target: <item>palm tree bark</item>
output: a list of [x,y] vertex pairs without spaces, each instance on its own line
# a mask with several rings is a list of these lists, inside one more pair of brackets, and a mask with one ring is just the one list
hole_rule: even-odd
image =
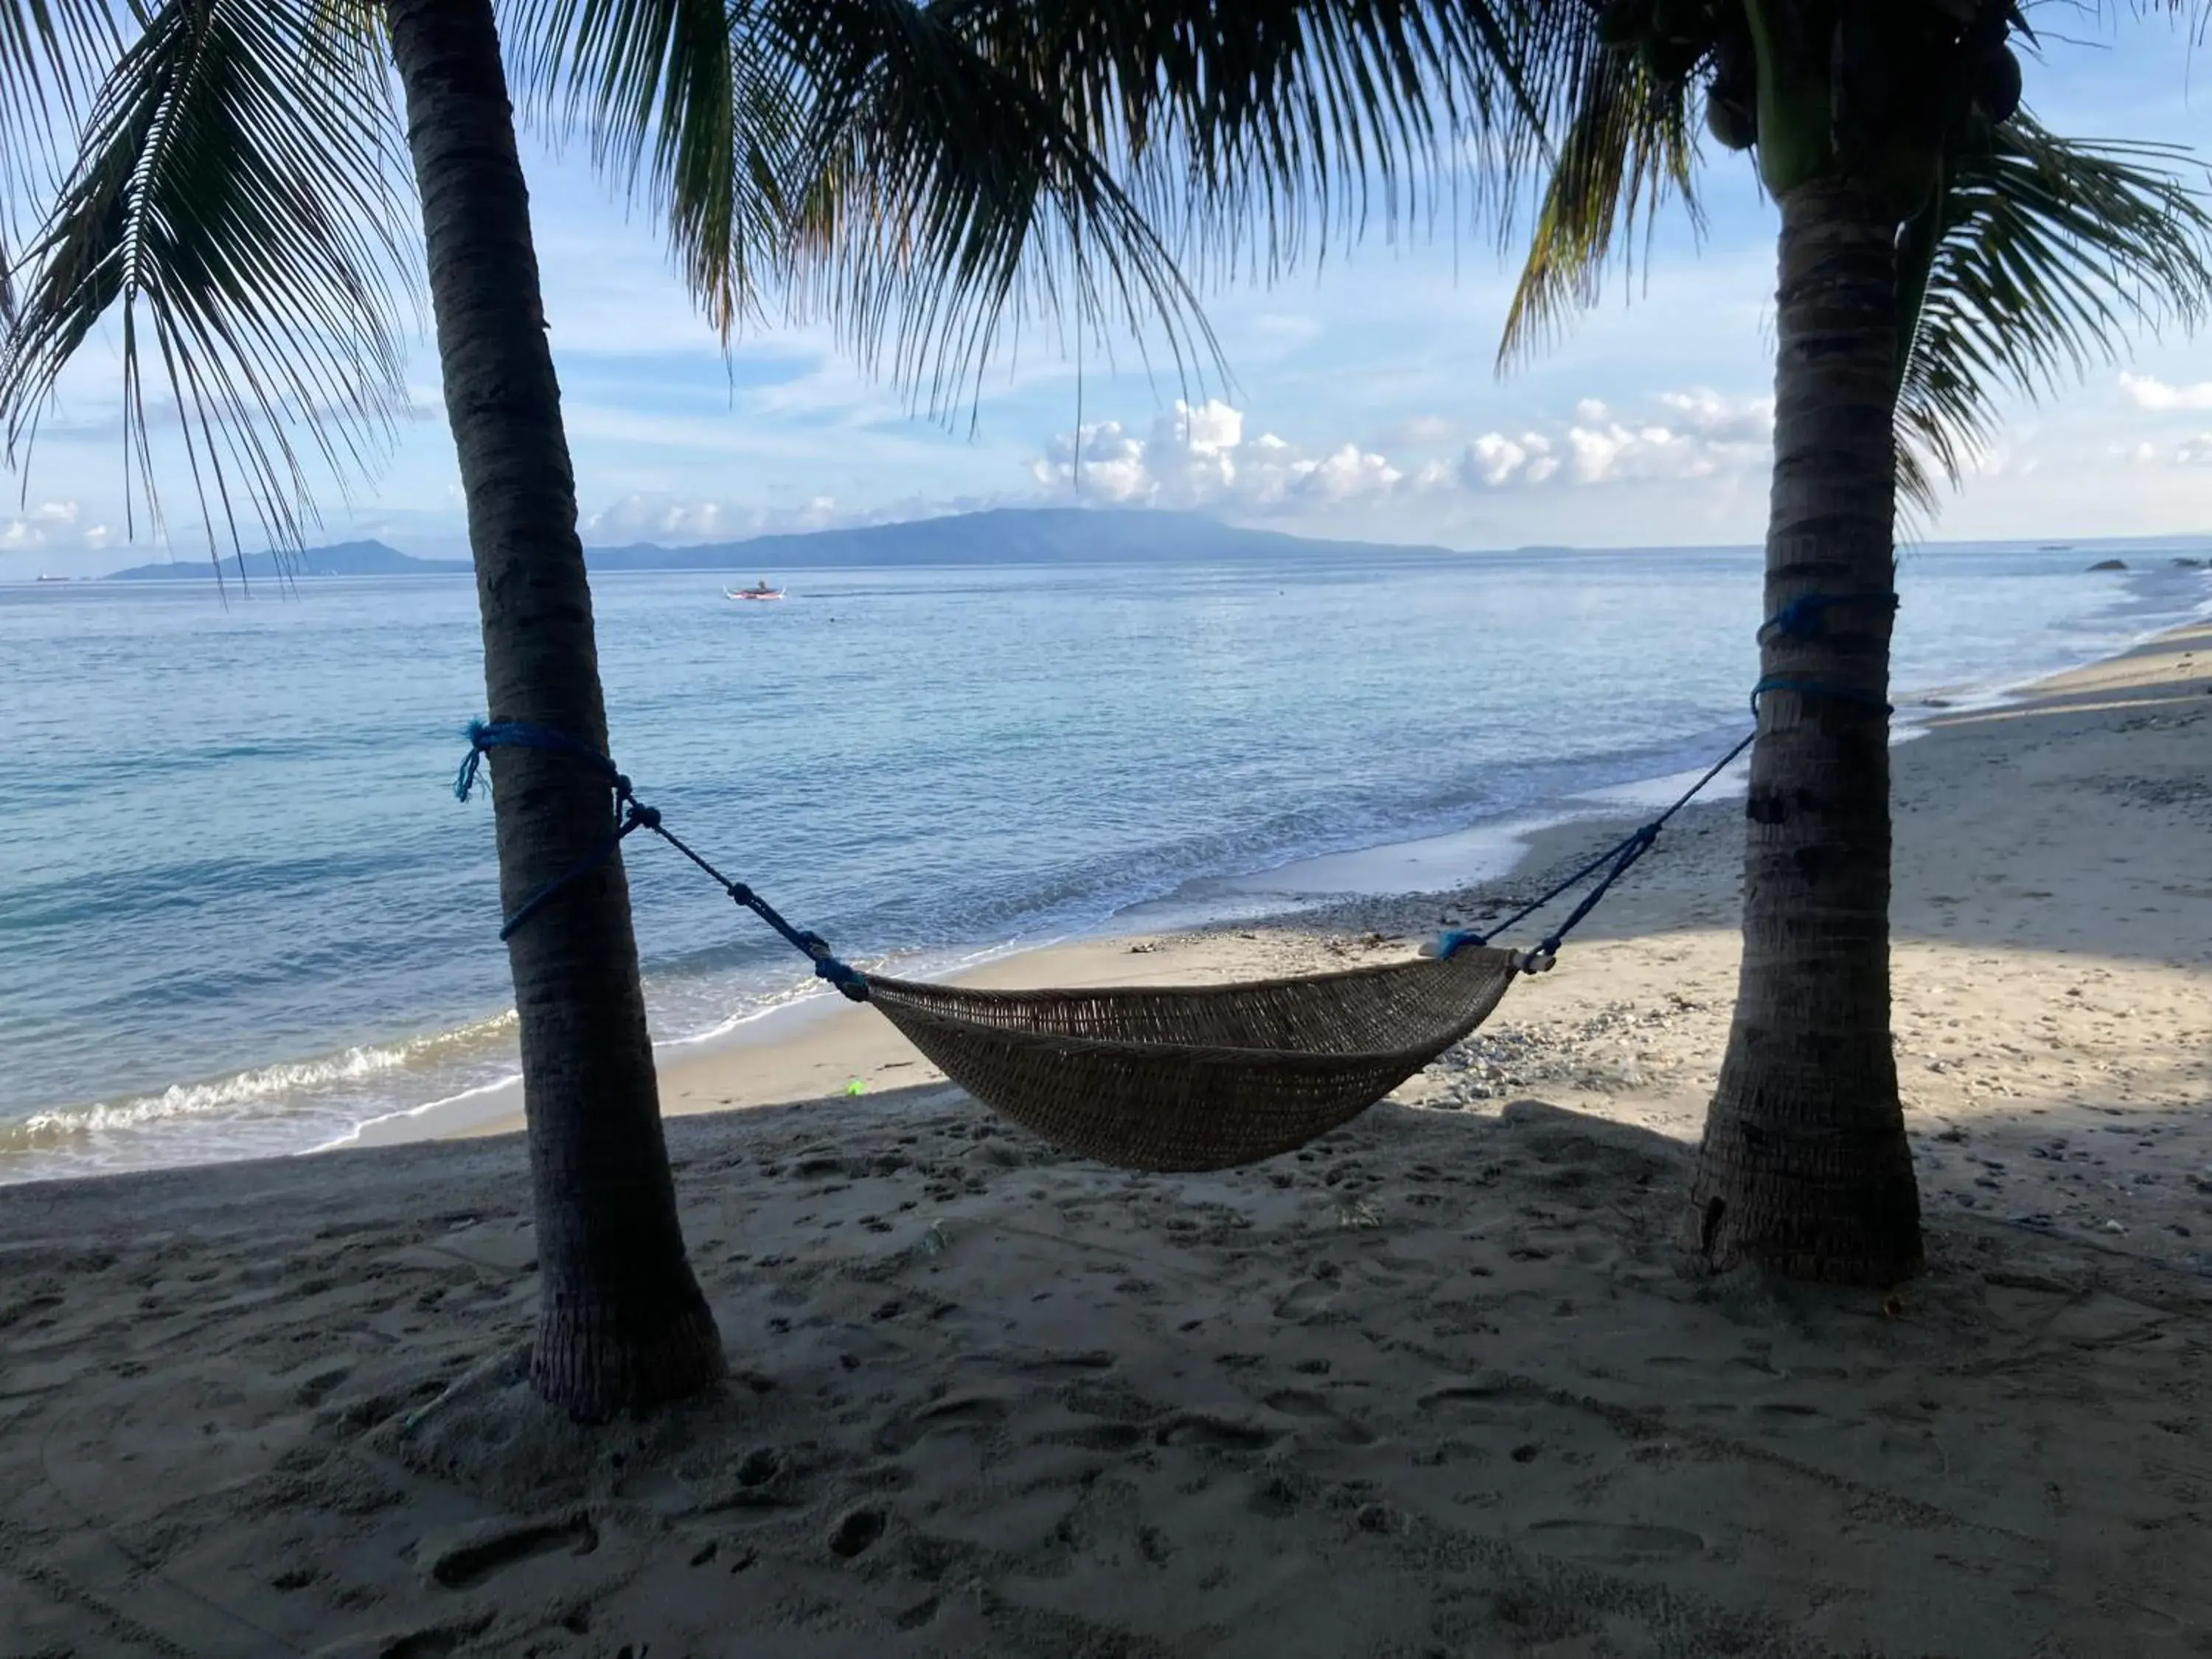
[[1891,1284],[1922,1265],[1917,1190],[1904,1127],[1891,1037],[1887,915],[1891,866],[1887,696],[1893,573],[1893,394],[1896,327],[1895,217],[1846,184],[1819,179],[1790,191],[1781,202],[1775,462],[1765,581],[1768,616],[1811,594],[1830,600],[1789,630],[1770,630],[1762,654],[1764,727],[1753,750],[1747,803],[1741,980],[1727,1054],[1707,1121],[1685,1226],[1685,1243],[1720,1268],[1753,1260],[1799,1277],[1853,1284]]
[[[554,726],[606,752],[606,728],[571,466],[543,314],[527,201],[490,0],[388,0],[387,15],[420,197],[446,402],[459,456],[480,601],[489,712],[493,720]],[[532,1378],[544,1398],[586,1420],[695,1393],[726,1372],[714,1321],[687,1261],[665,1152],[625,877],[618,856],[556,893],[508,941],[520,1030],[542,1289]],[[502,903],[510,911],[603,844],[613,824],[606,783],[573,756],[507,747],[492,763]]]

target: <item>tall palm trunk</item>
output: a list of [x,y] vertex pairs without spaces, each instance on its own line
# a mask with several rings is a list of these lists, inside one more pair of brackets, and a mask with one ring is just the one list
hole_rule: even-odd
[[1886,697],[1893,573],[1893,371],[1896,342],[1895,217],[1846,185],[1820,179],[1790,191],[1781,200],[1774,476],[1766,551],[1765,602],[1770,617],[1808,594],[1832,599],[1789,630],[1771,630],[1762,653],[1764,728],[1752,754],[1741,980],[1729,1043],[1706,1125],[1685,1228],[1686,1242],[1719,1267],[1755,1260],[1801,1277],[1878,1285],[1908,1275],[1921,1266],[1918,1200],[1890,1042],[1887,918],[1891,854]]
[[[527,202],[490,0],[388,0],[387,13],[420,197],[447,412],[457,447],[476,567],[490,718],[550,726],[605,750],[606,729],[571,466],[542,310]],[[564,888],[513,935],[508,948],[518,1012],[542,1289],[532,1378],[545,1398],[585,1419],[684,1395],[705,1387],[726,1370],[717,1331],[686,1259],[665,1148],[625,878],[617,858]],[[510,910],[600,846],[612,828],[611,795],[603,780],[571,756],[507,747],[493,762],[501,898]]]

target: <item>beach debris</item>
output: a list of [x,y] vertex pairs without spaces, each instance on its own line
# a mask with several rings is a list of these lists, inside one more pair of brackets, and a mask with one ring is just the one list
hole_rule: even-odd
[[862,1096],[866,1091],[866,1084],[863,1079],[855,1077],[849,1079],[844,1090],[844,1094],[848,1097]]
[[1158,952],[1162,947],[1158,940],[1138,940],[1130,944],[1127,948],[1129,954],[1147,954]]
[[1365,1200],[1354,1200],[1336,1207],[1336,1220],[1339,1227],[1358,1230],[1378,1228],[1382,1225],[1382,1216],[1375,1206]]
[[514,1386],[527,1375],[529,1358],[528,1345],[514,1345],[497,1351],[460,1372],[425,1403],[405,1414],[399,1421],[398,1432],[403,1436],[412,1436],[428,1420],[467,1395],[480,1391],[487,1382],[495,1389]]
[[950,1239],[943,1220],[939,1219],[932,1222],[921,1236],[918,1247],[923,1255],[933,1256],[942,1253],[949,1248]]

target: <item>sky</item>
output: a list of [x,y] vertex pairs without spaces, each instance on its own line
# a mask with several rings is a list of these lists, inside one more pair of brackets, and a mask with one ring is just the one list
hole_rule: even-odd
[[[627,213],[580,156],[526,147],[546,305],[587,544],[695,542],[990,507],[1080,504],[1191,509],[1294,533],[1467,547],[1745,544],[1762,535],[1770,451],[1774,214],[1743,159],[1706,144],[1702,236],[1679,215],[1663,222],[1639,266],[1553,347],[1501,378],[1492,362],[1513,270],[1484,231],[1370,237],[1273,283],[1210,290],[1204,301],[1230,373],[1196,382],[1142,366],[1128,340],[1087,348],[1080,366],[1038,330],[994,362],[976,398],[941,419],[861,369],[822,331],[753,331],[728,351],[692,309],[647,216]],[[2044,539],[2212,532],[2212,337],[2130,339],[2127,358],[2039,404],[2009,405],[2002,438],[1925,532],[1936,539]],[[64,380],[59,406],[0,510],[0,579],[90,574],[153,557],[204,558],[208,544],[168,440],[166,536],[128,509],[112,337],[94,342]],[[2027,64],[2027,99],[2048,125],[2073,136],[2212,145],[2212,52],[2164,24],[2098,22],[2045,5],[2044,56]],[[374,477],[322,490],[317,542],[374,537],[417,555],[465,550],[459,487],[429,343],[418,340],[409,360],[413,415]]]

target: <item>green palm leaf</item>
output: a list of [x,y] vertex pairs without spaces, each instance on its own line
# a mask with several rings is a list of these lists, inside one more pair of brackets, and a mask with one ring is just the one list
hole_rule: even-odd
[[146,334],[184,439],[185,454],[214,551],[240,547],[240,509],[246,503],[278,545],[295,545],[312,505],[310,453],[343,481],[363,470],[406,404],[401,356],[411,261],[403,201],[393,187],[401,154],[377,42],[362,15],[301,0],[173,0],[155,9],[91,100],[75,167],[63,182],[26,260],[29,273],[0,368],[11,459],[27,451],[61,369],[111,310],[121,331],[125,467],[149,514],[160,521],[150,428],[171,412],[149,401]]
[[944,407],[952,404],[1008,321],[1065,305],[1089,327],[1111,315],[1138,328],[1163,323],[1177,351],[1205,334],[1192,294],[1136,204],[1109,169],[1094,139],[1024,76],[1034,64],[994,62],[950,6],[918,7],[904,0],[523,0],[508,32],[533,110],[559,136],[587,135],[594,161],[627,192],[644,191],[665,215],[678,265],[726,340],[735,325],[772,307],[788,318],[825,317],[858,352]]
[[[1454,208],[1496,208],[1541,145],[1542,115],[1529,88],[1528,66],[1543,61],[1547,47],[1531,35],[1531,8],[1484,0],[1248,0],[1229,6],[1190,0],[943,0],[938,9],[992,58],[1052,97],[1066,125],[1112,144],[1154,224],[1179,230],[1178,252],[1191,259],[1247,258],[1272,276],[1339,230],[1357,234],[1378,216],[1392,231],[1449,195]],[[1464,147],[1480,146],[1471,168]]]
[[665,216],[672,252],[708,319],[726,341],[740,323],[757,314],[763,294],[787,267],[785,207],[799,125],[799,69],[788,58],[784,33],[755,4],[714,0],[520,0],[505,27],[517,80],[535,113],[556,136],[587,134],[594,162],[629,196],[643,195]]
[[103,0],[0,0],[0,317],[13,317],[13,250],[26,228],[21,218],[24,204],[49,197],[84,104],[118,47],[112,7]]
[[785,3],[775,21],[790,61],[804,66],[805,117],[787,190],[795,254],[790,298],[799,314],[827,319],[860,356],[944,409],[965,398],[1005,329],[1036,318],[1096,332],[1115,322],[1139,336],[1158,327],[1179,367],[1218,358],[1194,292],[1160,235],[1109,166],[1109,152],[1024,76],[992,59],[939,10],[897,0],[837,0],[830,4]]
[[1605,272],[1619,245],[1624,262],[1633,264],[1634,233],[1640,222],[1647,236],[1668,201],[1678,197],[1695,223],[1703,226],[1694,186],[1695,143],[1691,125],[1689,82],[1657,80],[1632,54],[1601,49],[1586,35],[1565,44],[1572,71],[1558,77],[1571,92],[1561,110],[1563,135],[1536,212],[1529,246],[1501,334],[1497,362],[1501,371],[1554,343],[1577,313],[1597,303]]
[[2058,137],[2024,115],[1947,158],[1946,184],[1927,220],[1909,228],[1899,263],[1910,339],[1900,365],[1898,404],[1900,487],[1921,510],[1933,512],[1936,472],[1954,483],[1994,436],[2003,393],[2036,398],[2100,365],[2118,362],[2127,330],[2200,322],[2212,307],[2212,219],[2200,190],[2203,171],[2185,149],[2165,145],[2079,142]]
[[[2185,148],[2145,143],[2101,143],[2061,139],[2024,114],[1953,144],[1931,208],[1907,228],[1899,244],[1902,336],[1896,412],[1898,488],[1907,504],[1930,517],[1938,507],[1937,477],[1955,483],[1994,437],[2006,394],[2038,398],[2099,364],[2119,361],[2128,329],[2200,322],[2212,307],[2212,217],[2204,203],[2203,169]],[[1690,80],[1662,83],[1642,70],[1633,54],[1594,50],[1567,25],[1551,62],[1552,86],[1574,89],[1553,105],[1562,137],[1498,349],[1501,370],[1527,360],[1596,301],[1611,261],[1631,257],[1620,239],[1678,195],[1697,222]]]
[[771,293],[796,314],[828,316],[860,351],[943,405],[954,398],[1006,327],[1038,315],[1085,330],[1163,328],[1180,364],[1213,355],[1187,274],[1242,246],[1273,272],[1301,255],[1306,228],[1358,227],[1377,209],[1395,227],[1458,162],[1453,145],[1477,132],[1491,142],[1475,189],[1503,188],[1538,141],[1541,122],[1520,89],[1515,14],[1428,0],[1283,0],[1223,8],[1193,0],[732,0],[725,14],[715,0],[524,0],[510,33],[536,111],[562,133],[588,132],[595,159],[627,189],[648,179],[694,288],[725,329]]

